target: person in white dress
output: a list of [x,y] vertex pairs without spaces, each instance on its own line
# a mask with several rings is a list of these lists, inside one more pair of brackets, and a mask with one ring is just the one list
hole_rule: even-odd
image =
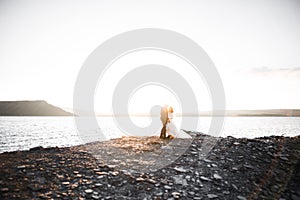
[[178,130],[173,120],[174,118],[174,112],[173,107],[169,106],[168,111],[168,118],[166,126],[166,138],[170,139],[177,138],[191,138],[191,136],[184,132],[185,131],[179,130]]
[[178,130],[173,120],[174,116],[174,112],[173,107],[170,106],[168,109],[168,119],[166,127],[167,138],[171,139],[177,136],[178,132]]

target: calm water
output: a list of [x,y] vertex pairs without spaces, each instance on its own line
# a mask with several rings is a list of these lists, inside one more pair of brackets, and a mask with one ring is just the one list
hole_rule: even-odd
[[[36,146],[51,147],[60,146],[58,147],[75,145],[83,143],[78,135],[75,125],[73,117],[0,117],[0,152],[20,150],[26,150]],[[220,136],[224,137],[228,136],[253,138],[258,137],[274,135],[295,136],[300,134],[300,117],[227,117],[222,131]],[[111,138],[120,137],[122,134],[115,124],[112,118],[108,117],[99,117],[98,122],[101,127],[101,129],[107,139]],[[207,133],[210,125],[211,117],[200,117],[200,123],[196,131]],[[150,122],[148,118],[144,117],[136,117],[132,120],[137,124],[146,125]],[[180,119],[175,119],[175,123],[180,124]],[[183,129],[190,130],[189,127],[182,127]]]

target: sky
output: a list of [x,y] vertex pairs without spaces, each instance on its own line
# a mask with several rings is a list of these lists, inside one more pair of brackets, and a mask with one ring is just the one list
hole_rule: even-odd
[[[93,50],[109,38],[127,31],[143,28],[158,28],[172,30],[185,35],[200,45],[213,61],[221,77],[224,86],[226,98],[226,109],[261,109],[300,108],[300,0],[220,0],[200,1],[202,0],[169,1],[153,0],[149,1],[137,0],[120,1],[112,0],[103,1],[53,0],[49,1],[29,0],[25,1],[9,0],[0,0],[0,100],[45,100],[54,105],[66,108],[72,108],[74,87],[77,76],[84,62]],[[199,110],[211,110],[211,104],[210,95],[204,81],[201,77],[196,77],[188,64],[173,55],[167,55],[163,52],[141,51],[126,56],[115,62],[99,82],[95,95],[95,110],[99,113],[110,113],[112,94],[117,83],[128,71],[139,65],[154,63],[158,64],[162,63],[167,65],[182,74],[191,85],[199,104]],[[128,103],[129,110],[133,113],[141,113],[148,112],[152,105],[166,103],[173,106],[180,113],[180,103],[174,94],[164,88],[157,86],[147,86],[140,88],[134,93]],[[183,65],[185,70],[181,71]]]

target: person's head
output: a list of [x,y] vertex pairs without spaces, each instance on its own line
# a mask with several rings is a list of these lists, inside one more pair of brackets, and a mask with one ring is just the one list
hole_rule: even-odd
[[169,112],[172,113],[174,112],[173,107],[171,105],[169,108]]

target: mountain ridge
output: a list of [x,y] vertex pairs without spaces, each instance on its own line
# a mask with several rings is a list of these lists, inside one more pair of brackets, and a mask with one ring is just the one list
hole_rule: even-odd
[[43,100],[28,101],[24,100],[25,101],[0,101],[0,116],[73,116],[73,114],[62,109],[58,107],[54,106]]

